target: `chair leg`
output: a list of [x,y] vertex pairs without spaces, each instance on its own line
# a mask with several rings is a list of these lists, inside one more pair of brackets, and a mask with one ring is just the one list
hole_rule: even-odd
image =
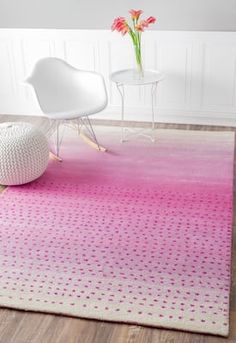
[[56,156],[59,156],[60,146],[60,124],[59,120],[56,124]]
[[51,151],[50,154],[51,158],[52,158],[60,162],[62,162],[62,158],[60,156],[60,149],[63,139],[64,130],[61,136],[60,133],[60,127],[62,123],[62,122],[58,120],[54,120],[54,128],[55,126],[54,133],[56,130],[55,145],[55,153]]
[[93,128],[90,120],[88,116],[86,116],[86,119],[88,123],[89,130],[92,136],[92,137],[96,143],[98,148],[99,151],[100,149],[100,145],[97,139],[95,132]]
[[51,151],[50,152],[50,158],[56,161],[61,162],[62,162],[62,158],[58,156]]
[[[88,116],[86,116],[84,117],[79,119],[78,122],[79,128],[78,130],[79,134],[84,141],[91,146],[97,150],[103,152],[105,152],[107,149],[100,145],[97,139],[95,132],[93,128],[90,120]],[[86,129],[89,134],[89,136],[84,133],[81,129],[81,126],[85,126]]]

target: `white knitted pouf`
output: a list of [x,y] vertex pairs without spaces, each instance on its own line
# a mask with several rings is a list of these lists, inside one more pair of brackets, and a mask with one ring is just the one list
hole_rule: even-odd
[[18,122],[9,122],[0,124],[0,184],[5,185],[18,185],[27,183],[33,181],[43,174],[47,166],[49,157],[49,148],[47,140],[43,133],[32,125],[28,123]]

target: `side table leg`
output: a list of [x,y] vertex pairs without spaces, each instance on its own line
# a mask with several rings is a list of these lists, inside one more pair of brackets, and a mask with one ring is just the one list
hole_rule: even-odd
[[121,97],[121,142],[122,144],[125,140],[125,134],[124,130],[125,132],[124,123],[124,97],[125,99],[124,86],[122,84],[118,84],[118,82],[116,85]]
[[155,142],[155,108],[154,110],[155,102],[156,91],[158,83],[159,82],[156,82],[152,84],[151,93],[152,110],[152,128],[151,126],[152,134],[152,142]]

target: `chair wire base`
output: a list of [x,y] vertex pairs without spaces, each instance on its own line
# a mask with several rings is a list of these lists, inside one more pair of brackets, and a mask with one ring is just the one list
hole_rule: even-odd
[[[65,130],[65,126],[71,127],[77,129],[80,136],[83,132],[83,128],[85,128],[88,135],[86,135],[87,139],[93,143],[96,147],[98,151],[104,151],[99,143],[92,125],[90,120],[88,116],[84,116],[73,120],[57,120],[48,118],[47,123],[44,119],[44,123],[41,126],[41,130],[46,136],[50,141],[53,136],[54,139],[54,147],[52,150],[52,154],[56,159],[61,161],[60,154],[60,149],[63,141]],[[55,138],[54,136],[55,133]]]

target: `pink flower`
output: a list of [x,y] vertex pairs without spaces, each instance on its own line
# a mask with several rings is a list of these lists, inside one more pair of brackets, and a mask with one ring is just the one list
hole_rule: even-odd
[[133,9],[128,12],[131,14],[132,19],[134,19],[138,20],[140,16],[143,12],[142,10],[135,10]]
[[156,22],[156,18],[152,16],[151,16],[147,18],[146,21],[148,24],[154,24]]
[[135,26],[136,31],[144,32],[142,31],[144,31],[144,27],[141,25],[139,24]]
[[141,21],[139,24],[138,23],[135,27],[135,29],[138,31],[143,32],[146,27],[148,27],[149,24],[148,24],[146,20]]
[[140,25],[144,28],[148,27],[149,23],[148,24],[147,20],[142,20],[140,23]]
[[125,25],[121,31],[122,35],[124,35],[129,32],[129,28],[127,24],[126,27]]
[[129,27],[124,17],[119,17],[115,19],[113,23],[111,28],[113,32],[114,30],[115,32],[115,30],[122,33],[124,36],[128,31],[129,33]]

